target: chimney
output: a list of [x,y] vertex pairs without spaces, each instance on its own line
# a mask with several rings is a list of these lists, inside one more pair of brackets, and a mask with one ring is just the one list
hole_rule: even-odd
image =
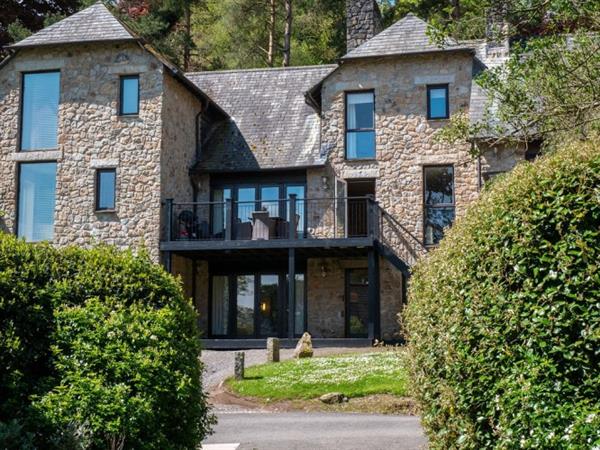
[[382,20],[380,11],[376,0],[346,0],[346,32],[347,52],[348,52],[359,46],[380,32],[382,28]]
[[508,56],[510,48],[509,41],[509,26],[505,18],[506,12],[506,8],[503,4],[490,7],[487,12],[486,23],[486,52],[487,56],[505,58]]

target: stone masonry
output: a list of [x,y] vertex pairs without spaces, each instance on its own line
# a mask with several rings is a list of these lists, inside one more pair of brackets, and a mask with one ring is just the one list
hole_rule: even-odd
[[[89,245],[102,242],[124,248],[147,248],[153,259],[158,261],[161,217],[161,201],[168,196],[187,201],[192,200],[187,168],[192,164],[195,153],[193,121],[200,109],[199,101],[163,70],[162,63],[135,43],[117,44],[95,43],[76,47],[68,46],[22,50],[0,70],[0,114],[7,124],[0,129],[0,209],[4,210],[3,226],[5,230],[15,231],[16,177],[19,162],[57,160],[57,180],[54,243],[58,245]],[[20,86],[22,72],[54,69],[61,70],[61,86],[58,129],[58,148],[48,151],[18,152]],[[95,168],[117,168],[116,210],[112,212],[95,212]],[[119,116],[117,112],[119,93],[119,75],[140,74],[140,113],[136,116]]]
[[347,32],[346,36],[347,48],[347,52],[357,47],[374,36],[382,30],[382,20],[380,11],[376,0],[346,0],[346,28]]

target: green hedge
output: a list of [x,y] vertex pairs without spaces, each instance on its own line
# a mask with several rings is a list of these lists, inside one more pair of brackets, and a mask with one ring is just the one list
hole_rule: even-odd
[[0,386],[0,448],[110,448],[123,440],[126,448],[165,449],[195,449],[209,430],[213,419],[209,413],[201,384],[200,348],[194,310],[176,280],[147,258],[105,247],[88,250],[73,248],[58,250],[44,244],[27,244],[3,233],[0,237]]
[[422,420],[433,449],[483,448],[577,449],[600,448],[600,146],[596,143],[569,145],[531,164],[524,164],[497,180],[453,227],[438,248],[416,266],[409,290],[409,302],[403,318],[409,341],[410,367],[415,395],[422,407]]

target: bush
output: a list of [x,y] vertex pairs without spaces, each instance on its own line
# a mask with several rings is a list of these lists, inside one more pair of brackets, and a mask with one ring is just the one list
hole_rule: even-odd
[[0,363],[5,367],[0,376],[0,448],[6,448],[33,435],[37,448],[118,448],[121,443],[125,448],[170,449],[196,448],[209,430],[212,422],[202,390],[199,339],[193,310],[176,280],[144,256],[136,256],[107,247],[88,250],[74,248],[56,250],[46,245],[30,245],[3,234],[0,239]]
[[566,146],[533,164],[523,164],[494,183],[454,226],[438,248],[416,266],[409,291],[409,303],[403,317],[409,340],[410,368],[415,395],[422,407],[422,419],[433,449],[468,448],[472,449],[495,448],[501,449],[524,448],[570,449],[599,448],[600,437],[600,149],[596,143]]

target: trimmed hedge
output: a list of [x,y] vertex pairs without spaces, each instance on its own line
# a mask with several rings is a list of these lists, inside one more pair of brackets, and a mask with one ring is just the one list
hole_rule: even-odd
[[409,341],[410,368],[414,393],[422,408],[422,421],[433,449],[511,449],[516,448],[575,449],[600,448],[600,148],[597,142],[565,146],[532,164],[524,164],[497,180],[449,231],[439,247],[415,267],[409,290],[409,302],[403,317]]
[[195,449],[210,429],[213,419],[209,413],[201,382],[200,346],[195,313],[176,280],[144,255],[138,256],[105,246],[89,250],[70,248],[59,250],[45,244],[27,244],[8,235],[0,234],[0,389],[0,448],[117,448],[122,440],[125,448],[170,449]]

